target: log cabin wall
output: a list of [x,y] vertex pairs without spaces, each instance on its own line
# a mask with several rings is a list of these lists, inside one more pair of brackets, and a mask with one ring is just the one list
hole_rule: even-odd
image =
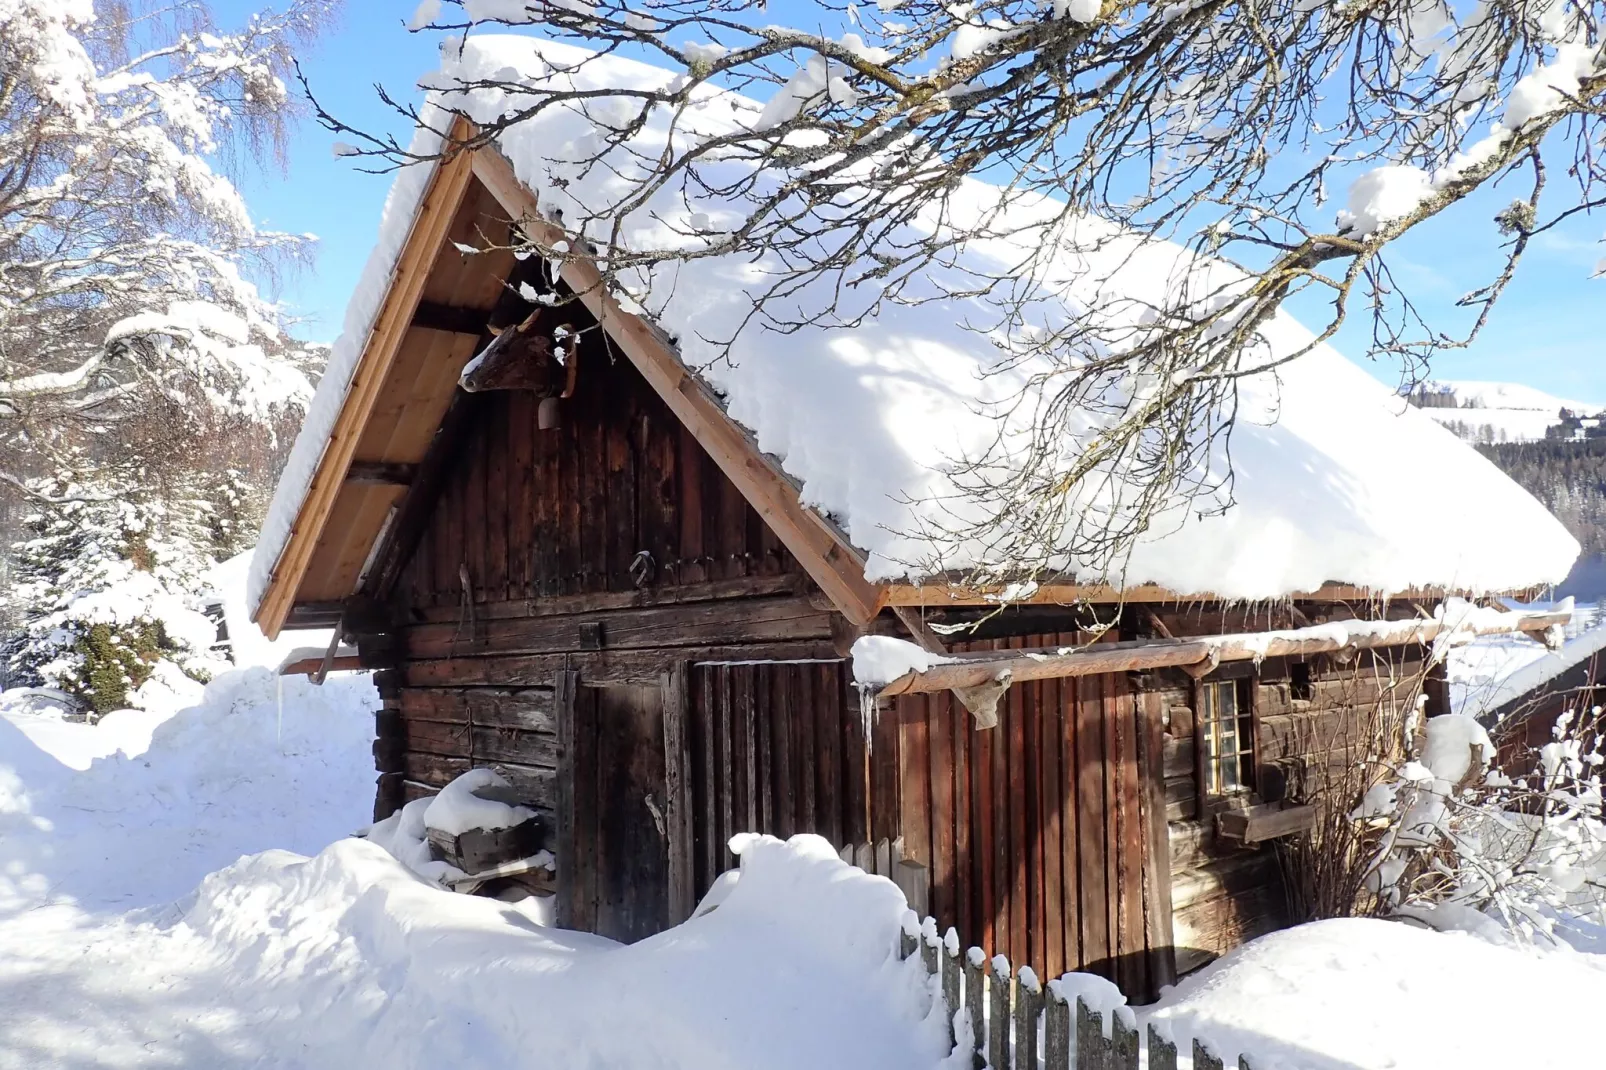
[[[957,929],[962,942],[1053,977],[1072,969],[1088,969],[1113,979],[1135,999],[1149,998],[1170,979],[1170,947],[1150,859],[1165,857],[1159,721],[1143,717],[1125,675],[1026,683],[1010,688],[996,728],[981,732],[950,694],[902,696],[875,713],[867,753],[864,724],[845,660],[763,664],[689,663],[686,761],[694,899],[737,860],[726,844],[733,833],[755,830],[783,837],[813,831],[898,883],[917,910]],[[1057,632],[954,645],[972,650],[1072,644],[1077,635]]]
[[[1223,809],[1260,802],[1310,798],[1319,805],[1353,806],[1353,800],[1323,800],[1355,753],[1367,751],[1380,713],[1397,723],[1423,690],[1424,652],[1418,647],[1363,651],[1349,663],[1328,654],[1301,662],[1278,658],[1225,665],[1199,682],[1176,670],[1141,674],[1138,684],[1164,724],[1163,751],[1164,798],[1170,851],[1172,920],[1177,972],[1186,974],[1248,940],[1302,920],[1284,880],[1276,840],[1245,847],[1218,836],[1215,818]],[[1253,731],[1255,782],[1239,795],[1214,797],[1200,791],[1201,757],[1197,747],[1200,684],[1233,683],[1248,702]],[[1157,613],[1160,627],[1177,636],[1278,628],[1352,615],[1345,607],[1202,607]],[[1393,607],[1391,618],[1415,614],[1411,606]]]
[[[682,918],[713,876],[700,872],[694,889],[685,872],[650,863],[680,817],[667,802],[689,771],[668,759],[699,721],[686,715],[690,667],[730,689],[753,674],[730,663],[799,663],[843,694],[822,706],[822,722],[841,729],[847,683],[828,605],[801,568],[628,362],[611,360],[601,345],[582,350],[575,394],[562,402],[561,426],[540,429],[535,395],[517,390],[458,395],[462,432],[437,441],[450,451],[412,552],[381,599],[382,624],[358,627],[363,657],[386,668],[377,675],[382,698],[375,753],[379,773],[376,816],[432,793],[472,766],[488,766],[503,775],[548,821],[560,860],[560,895],[567,924],[635,940]],[[832,801],[855,798],[848,786],[820,784],[816,797],[844,817],[864,808]],[[753,760],[727,736],[689,741],[714,746],[720,762]],[[731,862],[720,839],[713,864],[722,870]],[[714,831],[723,838],[748,823],[742,818]]]
[[[1272,849],[1220,845],[1199,799],[1192,744],[1194,689],[1180,673],[1035,682],[1010,688],[996,729],[980,733],[950,695],[901,697],[865,730],[841,648],[842,622],[758,516],[628,364],[595,347],[582,353],[576,394],[564,403],[561,427],[539,430],[535,396],[513,391],[460,396],[469,413],[415,547],[386,596],[388,624],[361,644],[381,664],[376,815],[433,792],[473,765],[502,773],[555,827],[571,923],[631,940],[679,920],[734,859],[726,846],[733,832],[818,833],[891,876],[966,942],[1053,976],[1076,967],[1106,974],[1137,1000],[1150,995],[1179,968],[1187,970],[1287,917]],[[1330,684],[1357,678],[1357,667],[1323,663],[1314,700],[1290,697],[1286,668],[1267,664],[1253,685],[1261,761],[1302,753],[1298,727],[1357,705]],[[1065,645],[1077,641],[1075,615],[1041,607],[1002,618],[960,649]],[[1177,635],[1290,626],[1276,611],[1216,606],[1164,613],[1157,623]],[[658,842],[670,844],[664,866],[636,864]],[[658,882],[667,889],[635,897],[633,887]]]

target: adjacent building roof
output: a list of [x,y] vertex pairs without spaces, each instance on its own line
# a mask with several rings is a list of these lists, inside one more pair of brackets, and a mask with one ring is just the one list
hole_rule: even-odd
[[[752,309],[747,293],[764,275],[764,262],[715,257],[691,260],[638,295],[654,323],[644,324],[609,300],[603,324],[655,349],[647,378],[661,394],[695,395],[693,408],[666,396],[677,416],[730,423],[758,475],[738,484],[751,499],[767,473],[781,486],[763,515],[772,522],[777,508],[799,527],[787,543],[817,578],[825,559],[848,586],[916,583],[937,571],[964,570],[985,560],[986,548],[956,536],[955,467],[996,440],[1001,409],[1047,367],[1011,353],[1009,338],[977,330],[987,309],[970,299],[883,304],[856,326],[775,332],[749,326],[725,362],[718,345]],[[1231,446],[1232,484],[1217,500],[1180,504],[1156,522],[1118,576],[1087,575],[1088,581],[1243,599],[1278,599],[1339,582],[1380,594],[1427,587],[1472,591],[1511,590],[1560,581],[1578,553],[1578,544],[1541,505],[1483,457],[1324,345],[1275,373],[1243,379]],[[270,509],[252,567],[250,597],[266,630],[276,633],[290,600],[304,600],[307,564],[331,523],[368,534],[326,553],[345,562],[327,568],[322,595],[348,593],[401,491],[341,488],[360,439],[420,457],[469,351],[412,321],[429,287],[452,289],[458,303],[490,303],[511,262],[453,254],[448,231],[463,220],[464,200],[489,192],[505,209],[514,201],[571,219],[604,210],[634,190],[629,159],[612,170],[573,164],[595,152],[597,116],[551,108],[503,135],[494,167],[457,160],[401,170],[385,206],[378,240],[348,310],[346,322]],[[1134,320],[1204,273],[1230,271],[1160,243],[1138,247],[1091,223],[1099,253],[1068,247],[1032,298],[1043,316]],[[592,87],[661,85],[675,73],[614,57],[590,59],[576,48],[525,36],[479,36],[447,59],[444,73],[468,79],[563,78]],[[693,243],[735,217],[718,203],[691,203],[677,193],[621,218],[627,244]],[[928,297],[1009,269],[1026,238],[971,241],[957,262],[928,272]],[[711,91],[679,137],[697,137],[752,122],[761,106],[738,95]],[[441,103],[484,122],[509,109],[506,93],[481,90],[432,97],[425,119],[445,129]],[[999,209],[999,191],[974,181],[961,188],[949,210],[981,218]],[[1312,336],[1282,315],[1262,331],[1269,354],[1294,352]],[[647,123],[636,146],[649,149],[671,135],[664,124]],[[440,144],[440,134],[420,129],[413,149],[427,154]],[[383,394],[404,398],[417,402],[409,412],[375,401]],[[817,295],[807,288],[792,299],[806,313]],[[823,584],[836,600],[871,597]],[[285,586],[274,607],[263,616],[264,598]],[[1066,428],[1068,446],[1092,425]],[[1030,214],[1034,205],[1011,200],[1009,211]],[[1210,462],[1225,471],[1229,458],[1219,449]],[[876,294],[850,296],[868,310]]]

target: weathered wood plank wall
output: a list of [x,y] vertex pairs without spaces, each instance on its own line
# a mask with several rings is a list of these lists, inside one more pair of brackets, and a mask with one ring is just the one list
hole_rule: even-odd
[[[1226,800],[1202,799],[1199,791],[1195,685],[1183,673],[1169,672],[1150,674],[1143,682],[1147,699],[1164,712],[1163,777],[1171,867],[1171,905],[1178,971],[1190,971],[1248,940],[1295,921],[1273,843],[1244,848],[1218,838],[1213,819]],[[1326,655],[1306,661],[1296,694],[1292,664],[1284,658],[1222,667],[1208,679],[1245,679],[1256,744],[1256,800],[1281,798],[1284,791],[1297,793],[1298,769],[1310,770],[1310,790],[1320,789],[1320,769],[1351,763],[1355,754],[1373,750],[1368,734],[1378,711],[1386,709],[1396,716],[1416,700],[1425,671],[1419,648],[1367,652],[1348,664]],[[1197,634],[1183,625],[1177,634]]]
[[[949,694],[899,696],[893,717],[900,725],[899,781],[904,857],[928,868],[932,915],[990,955],[1001,954],[1051,977],[1076,968],[1106,975],[1137,999],[1170,981],[1169,919],[1149,907],[1155,893],[1144,885],[1164,820],[1145,784],[1159,785],[1161,772],[1140,736],[1146,727],[1135,695],[1123,674],[1017,684],[1009,689],[996,729],[976,731],[969,713]],[[1073,634],[1044,634],[956,645],[959,650],[1070,645],[1078,640]]]
[[720,874],[738,862],[727,846],[733,834],[757,831],[783,837],[805,832],[820,834],[836,846],[865,844],[897,838],[899,815],[895,787],[897,728],[893,721],[878,722],[874,730],[874,764],[867,761],[864,733],[846,661],[835,659],[770,662],[706,662],[690,664],[687,691],[688,800],[691,814],[690,869],[698,898]]
[[[540,431],[536,423],[537,398],[516,390],[467,396],[475,412],[432,516],[400,581],[410,607],[455,607],[464,601],[464,575],[475,603],[603,592],[628,592],[642,585],[667,586],[800,572],[795,561],[731,483],[627,361],[611,359],[601,347],[582,347],[576,394],[563,402],[562,426]],[[630,568],[642,551],[652,556],[633,576]]]

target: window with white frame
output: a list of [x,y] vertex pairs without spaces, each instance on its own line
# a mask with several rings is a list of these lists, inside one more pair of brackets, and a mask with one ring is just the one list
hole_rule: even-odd
[[1254,788],[1254,752],[1253,725],[1246,687],[1243,681],[1212,681],[1198,684],[1198,704],[1197,743],[1202,749],[1201,772],[1201,794],[1208,796],[1218,796],[1250,791]]

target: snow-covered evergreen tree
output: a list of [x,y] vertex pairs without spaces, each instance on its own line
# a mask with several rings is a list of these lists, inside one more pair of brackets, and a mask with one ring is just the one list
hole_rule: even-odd
[[198,611],[196,595],[213,560],[206,550],[213,531],[214,512],[203,498],[160,498],[135,479],[92,477],[85,483],[56,479],[34,488],[45,505],[24,521],[30,537],[18,545],[11,602],[20,609],[26,625],[9,652],[10,670],[24,682],[54,688],[75,696],[96,716],[138,702],[136,693],[166,662],[193,679],[205,680],[220,666],[207,652],[215,636],[214,624]]

